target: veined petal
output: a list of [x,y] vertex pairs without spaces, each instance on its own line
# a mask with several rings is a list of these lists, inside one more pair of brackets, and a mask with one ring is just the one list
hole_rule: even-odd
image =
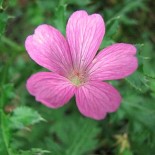
[[50,72],[40,72],[31,76],[28,80],[26,85],[27,89],[31,95],[35,96],[36,100],[41,102],[45,105],[52,108],[57,108],[62,106],[68,102],[74,94],[75,88],[66,78],[54,73]]
[[69,49],[68,44],[66,40],[60,32],[56,29],[49,25],[44,24],[37,27],[34,34],[27,37],[25,44],[26,49],[31,58],[37,63],[42,66],[50,70],[58,73],[62,75],[65,75],[67,71],[72,65],[71,66],[72,63]]
[[93,59],[97,51],[98,50],[104,35],[105,31],[105,26],[104,22],[102,18],[99,14],[96,14],[88,15],[87,12],[83,11],[76,11],[76,12],[72,14],[68,21],[67,25],[66,32],[67,39],[69,44],[73,62],[74,69],[79,71],[84,70]]
[[113,87],[110,84],[99,81],[90,81],[90,82],[78,88],[75,94],[76,98],[77,105],[81,113],[86,116],[97,120],[104,119],[107,113],[116,111],[119,106],[121,101],[121,97],[118,91]]
[[90,76],[89,78],[92,80],[109,80],[120,79],[125,77],[131,74],[136,70],[138,66],[138,62],[136,57],[135,56],[136,52],[136,48],[132,45],[123,43],[116,43],[102,50],[96,57],[92,62],[92,63],[88,68],[88,73]]

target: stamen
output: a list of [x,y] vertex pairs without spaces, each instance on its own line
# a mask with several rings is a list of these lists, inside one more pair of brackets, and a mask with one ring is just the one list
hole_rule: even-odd
[[70,79],[72,83],[76,85],[77,86],[81,84],[81,82],[78,76],[75,76]]
[[70,77],[69,75],[69,81],[70,79],[71,83],[77,86],[81,85],[81,84],[85,83],[85,80],[84,75],[79,73],[80,72],[73,71],[71,75]]

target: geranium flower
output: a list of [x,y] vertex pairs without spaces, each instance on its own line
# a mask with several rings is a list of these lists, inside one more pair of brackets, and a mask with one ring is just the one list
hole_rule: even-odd
[[66,38],[56,29],[49,25],[44,24],[37,27],[35,30],[34,34],[27,37],[25,44],[26,49],[29,55],[35,62],[51,71],[52,72],[40,72],[33,75],[29,78],[26,85],[28,90],[31,95],[35,96],[36,100],[51,108],[57,108],[62,106],[65,104],[75,95],[77,107],[82,114],[88,117],[98,120],[105,118],[106,114],[117,110],[121,101],[121,97],[118,91],[114,87],[107,83],[101,81],[121,79],[133,73],[137,68],[136,48],[132,45],[124,43],[116,43],[102,50],[95,56],[104,36],[105,30],[105,25],[102,17],[98,14],[89,15],[84,11],[76,11],[69,18],[66,29]]

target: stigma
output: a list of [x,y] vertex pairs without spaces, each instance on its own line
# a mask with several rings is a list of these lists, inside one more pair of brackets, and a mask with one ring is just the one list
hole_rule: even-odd
[[84,74],[80,73],[76,71],[74,71],[70,74],[69,79],[73,85],[78,86],[83,85],[86,81]]

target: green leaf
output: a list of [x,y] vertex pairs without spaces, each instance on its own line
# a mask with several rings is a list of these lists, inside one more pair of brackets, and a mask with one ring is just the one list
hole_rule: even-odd
[[20,151],[20,155],[31,155],[29,154],[34,155],[43,155],[51,153],[49,152],[51,151],[40,149],[42,148],[32,148],[31,150],[27,150],[27,151],[22,150]]
[[115,41],[114,40],[110,38],[105,36],[103,39],[102,44],[101,42],[100,50],[102,50],[102,49],[115,43]]
[[[91,154],[97,147],[99,142],[98,141],[96,137],[97,137],[100,132],[100,128],[97,121],[92,120],[81,116],[77,110],[77,108],[75,112],[72,108],[76,108],[74,104],[69,104],[59,109],[55,110],[43,107],[44,106],[40,107],[43,114],[45,118],[47,118],[48,123],[44,123],[44,125],[40,123],[34,126],[28,137],[26,135],[26,139],[31,142],[33,147],[38,147],[38,146],[42,148],[46,145],[46,149],[50,151],[52,155],[76,155]],[[41,139],[42,140],[37,142],[39,143],[34,143],[39,139]],[[71,114],[70,112],[71,109]]]
[[118,18],[115,19],[117,20],[113,20],[115,21],[110,24],[108,24],[106,34],[106,36],[111,37],[114,35],[116,35],[118,33],[119,23]]
[[120,16],[116,16],[118,17],[111,18],[111,19],[107,21],[106,28],[107,26],[106,35],[105,37],[104,37],[100,47],[101,50],[106,47],[116,42],[113,40],[113,36],[117,34],[118,32],[119,24],[119,20]]
[[41,121],[45,121],[38,112],[28,107],[26,107],[22,106],[24,107],[19,107],[14,110],[13,113],[13,114],[10,119],[11,123],[10,122],[10,127],[14,129],[21,129],[29,125],[32,125]]
[[[91,120],[86,118],[79,117],[79,115],[74,116],[73,114],[74,119],[70,119],[70,117],[64,118],[66,117],[64,117],[52,126],[52,132],[56,134],[57,137],[63,145],[61,145],[66,147],[59,147],[61,146],[57,143],[56,142],[52,144],[53,148],[53,154],[60,155],[63,153],[63,154],[68,155],[81,155],[85,153],[90,152],[97,147],[97,140],[93,138],[95,138],[96,137],[100,130],[96,121]],[[70,134],[65,134],[68,133]]]
[[0,0],[0,9],[3,9],[2,5],[4,0]]
[[140,44],[136,45],[137,48],[140,52],[138,56],[139,56],[139,62],[141,66],[142,64],[142,71],[145,76],[152,79],[155,79],[155,73],[154,66],[155,68],[155,63],[154,61],[155,57],[152,53],[152,52],[154,49],[152,44],[150,44],[152,43],[148,41],[148,43],[147,41],[144,45],[143,43],[140,47]]
[[2,9],[2,11],[6,9],[8,7],[9,1],[10,0],[0,0],[0,12]]
[[144,44],[140,43],[136,44],[135,45],[138,51],[139,51],[140,49],[141,51],[144,46]]
[[3,85],[3,90],[5,90],[5,92],[4,93],[6,98],[11,98],[15,96],[14,91],[13,93],[14,85],[12,83],[8,83],[8,84]]
[[2,85],[1,89],[0,87],[0,97],[4,98],[3,99],[3,103],[0,103],[3,105],[0,105],[2,107],[8,103],[10,99],[14,98],[15,96],[14,89],[14,85],[12,83],[9,83],[7,84]]
[[73,135],[72,136],[72,139],[70,136],[70,144],[66,150],[66,155],[81,155],[85,153],[89,152],[96,148],[97,143],[96,139],[95,141],[94,139],[99,132],[99,129],[92,120],[87,120],[81,119],[79,123],[79,127],[78,125],[73,131],[75,132],[69,134]]
[[91,3],[91,0],[67,0],[68,4],[77,5],[79,7],[85,7]]
[[124,7],[121,9],[120,10],[117,14],[118,15],[124,15],[128,13],[129,12],[131,12],[137,9],[138,8],[142,8],[146,10],[147,10],[147,6],[146,8],[145,3],[142,2],[142,0],[137,0],[139,1],[124,1]]
[[3,12],[4,13],[0,13],[0,38],[5,31],[6,24],[8,19],[8,15],[7,14]]
[[[10,48],[16,52],[21,52],[22,51],[23,52],[25,50],[23,46],[18,44],[13,40],[11,40],[11,39],[4,36],[1,37],[1,42],[4,46],[5,45]],[[8,52],[10,52],[9,50]],[[6,52],[6,51],[5,50],[5,52]],[[12,52],[12,51],[11,50],[11,52]]]
[[141,73],[138,71],[135,72],[135,73],[125,79],[130,85],[131,86],[138,91],[142,93],[144,93],[148,88],[148,81],[146,77]]
[[66,13],[65,15],[66,10],[66,6],[68,5],[64,4],[63,0],[62,2],[61,0],[59,5],[55,10],[55,18],[54,23],[58,30],[59,29],[63,34],[65,34],[66,20],[67,20],[66,17]]
[[155,105],[150,99],[150,98],[145,99],[145,100],[139,96],[137,96],[133,95],[135,96],[131,96],[125,99],[127,100],[122,104],[122,107],[125,111],[128,116],[129,116],[128,119],[131,119],[132,122],[134,119],[134,122],[137,121],[143,125],[143,127],[147,128],[148,129],[153,132],[154,132],[155,126]]
[[120,154],[125,155],[133,155],[133,154],[130,149],[126,149]]
[[11,147],[10,149],[10,145],[11,133],[9,127],[9,120],[8,118],[0,108],[0,138],[1,136],[0,141],[1,146],[0,149],[0,154],[2,154],[11,155],[12,149]]

